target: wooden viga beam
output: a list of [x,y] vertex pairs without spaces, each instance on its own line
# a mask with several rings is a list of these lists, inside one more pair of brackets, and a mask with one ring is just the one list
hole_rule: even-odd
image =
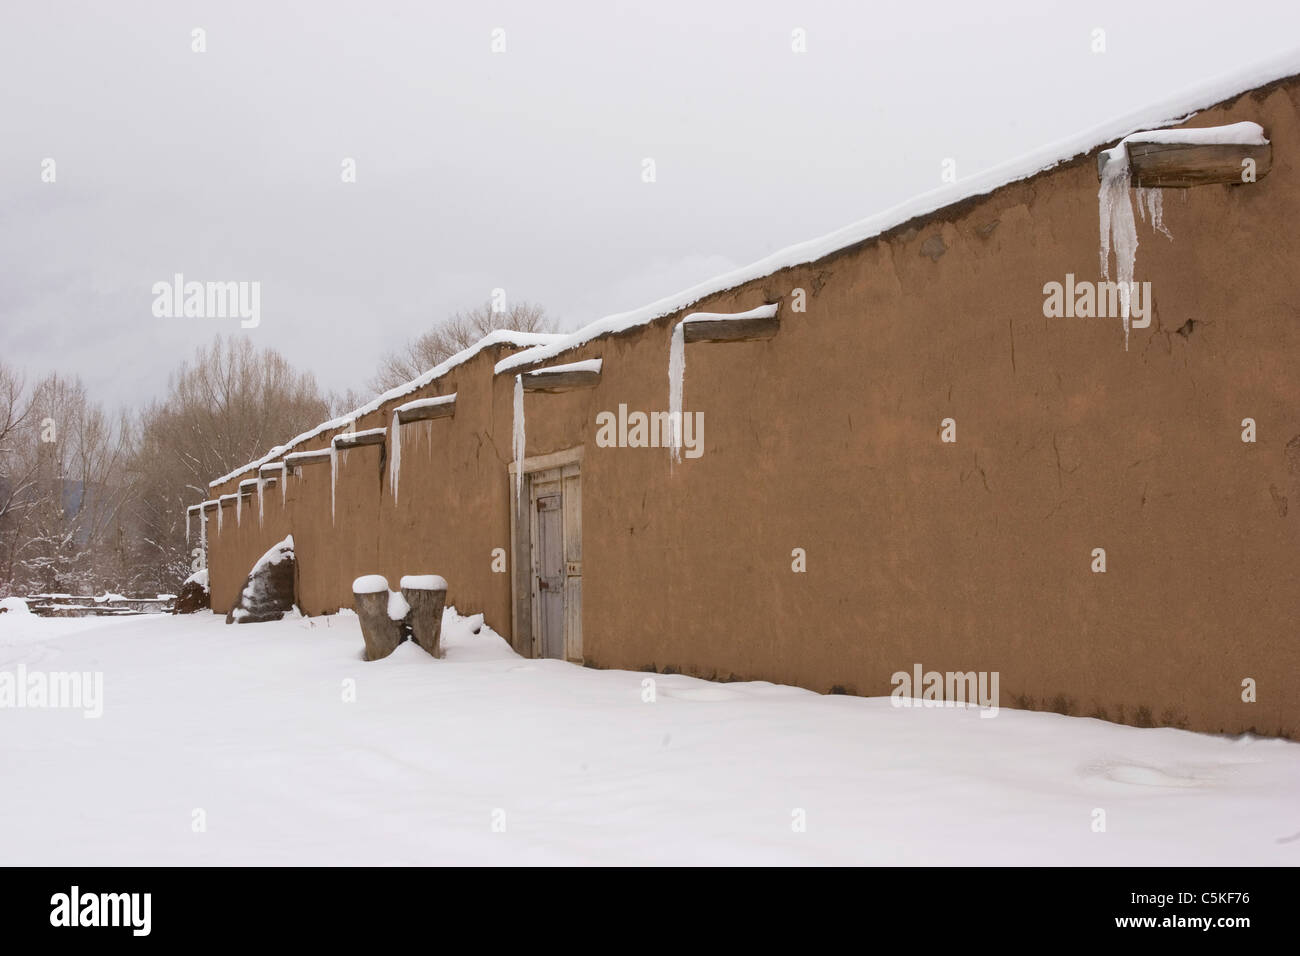
[[[1262,179],[1271,170],[1272,144],[1193,144],[1132,142],[1124,145],[1128,155],[1132,187],[1141,188],[1183,188],[1215,184],[1241,184],[1253,180],[1243,177],[1245,159],[1254,160],[1253,181]],[[1099,163],[1098,173],[1099,181],[1104,163],[1104,158]]]
[[689,317],[683,321],[682,329],[683,339],[686,344],[702,342],[736,342],[761,340],[774,337],[780,329],[780,318],[775,315],[761,317],[711,318],[706,321],[692,321]]
[[601,359],[596,359],[527,372],[522,374],[523,389],[527,391],[552,393],[594,387],[601,382]]
[[284,460],[287,469],[294,469],[307,465],[320,464],[328,464],[330,460],[330,453],[328,448],[314,451],[300,452],[287,454]]
[[454,417],[456,396],[454,394],[434,399],[418,400],[398,407],[396,411],[399,424],[407,424],[415,422]]
[[386,428],[377,428],[351,433],[345,433],[337,435],[333,438],[333,446],[339,450],[348,450],[357,448],[384,444],[386,437]]

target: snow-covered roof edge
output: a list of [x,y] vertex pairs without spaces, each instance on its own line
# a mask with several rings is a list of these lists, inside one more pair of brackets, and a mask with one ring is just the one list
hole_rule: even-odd
[[825,235],[782,249],[746,266],[708,280],[643,307],[596,320],[556,341],[532,347],[498,362],[495,370],[498,374],[556,356],[599,337],[625,331],[679,311],[703,299],[788,268],[808,264],[878,236],[909,221],[1031,177],[1139,130],[1175,125],[1212,106],[1278,80],[1300,74],[1300,48],[1231,74],[1226,74],[1175,95],[972,176],[922,194],[882,212]]
[[1182,123],[1196,113],[1254,89],[1300,73],[1300,48],[1207,82],[973,176],[920,195],[884,211],[820,237],[790,246],[732,272],[720,275],[638,309],[600,318],[572,333],[563,335],[498,331],[404,385],[383,394],[349,414],[324,423],[275,448],[266,455],[208,483],[212,488],[285,453],[296,445],[378,409],[388,401],[417,390],[489,346],[502,343],[524,346],[524,350],[495,364],[496,374],[551,358],[602,336],[627,330],[681,310],[706,297],[732,289],[781,270],[813,262],[880,235],[907,222],[1033,176],[1137,131]]
[[341,428],[362,416],[378,409],[386,403],[423,387],[490,346],[506,344],[522,347],[536,347],[551,340],[564,337],[553,333],[532,333],[509,330],[497,330],[484,337],[472,346],[450,357],[443,362],[414,379],[379,395],[368,403],[344,415],[325,422],[279,446],[274,447],[265,455],[234,470],[219,478],[209,482],[209,489],[222,484],[253,468],[259,468],[300,444],[335,428]]

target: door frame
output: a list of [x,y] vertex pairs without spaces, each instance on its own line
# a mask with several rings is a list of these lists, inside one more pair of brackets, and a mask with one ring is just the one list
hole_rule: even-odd
[[[536,658],[539,654],[536,620],[535,583],[533,579],[534,531],[532,509],[534,477],[556,470],[562,490],[562,507],[565,548],[566,578],[572,571],[568,553],[570,505],[565,480],[576,476],[579,483],[577,507],[579,511],[577,532],[580,536],[581,474],[584,446],[576,447],[545,455],[526,457],[523,461],[522,493],[516,494],[517,463],[513,461],[508,466],[510,507],[511,575],[511,645],[521,656]],[[565,659],[582,662],[581,614],[569,614],[570,591],[566,585],[564,602],[565,610]],[[575,577],[580,578],[580,566]]]

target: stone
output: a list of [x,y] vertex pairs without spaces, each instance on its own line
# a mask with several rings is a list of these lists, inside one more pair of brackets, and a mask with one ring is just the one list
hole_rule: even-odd
[[293,539],[291,534],[271,548],[257,561],[248,576],[237,603],[226,616],[226,623],[254,623],[279,620],[294,607],[294,594],[296,571]]
[[172,614],[191,614],[210,609],[210,592],[205,585],[190,578],[183,584],[172,610]]

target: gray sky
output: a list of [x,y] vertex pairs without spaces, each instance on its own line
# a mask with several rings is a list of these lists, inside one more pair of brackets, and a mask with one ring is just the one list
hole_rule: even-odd
[[[180,271],[188,280],[261,282],[261,325],[242,333],[281,349],[329,389],[361,388],[382,353],[454,310],[485,301],[493,288],[543,304],[569,328],[646,303],[798,241],[820,235],[940,185],[940,163],[952,156],[959,179],[1300,43],[1300,2],[1257,0],[1236,12],[1203,0],[1014,0],[859,3],[678,0],[633,3],[135,2],[5,0],[0,22],[0,357],[36,372],[81,374],[96,397],[111,405],[142,402],[162,392],[170,369],[218,331],[239,331],[238,319],[154,318],[152,286]],[[340,181],[344,157],[357,161],[357,183]],[[791,52],[793,29],[806,29],[807,53]],[[1091,53],[1092,30],[1106,30],[1106,53]],[[505,29],[506,52],[491,53],[492,30]],[[195,27],[206,30],[206,53],[190,50]],[[40,181],[45,158],[56,160],[57,182]],[[657,182],[641,181],[645,157],[655,160]]]

